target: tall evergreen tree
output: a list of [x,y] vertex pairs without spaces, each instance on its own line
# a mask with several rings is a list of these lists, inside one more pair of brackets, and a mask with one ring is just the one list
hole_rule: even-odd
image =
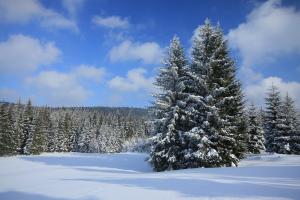
[[[66,152],[68,148],[68,143],[69,137],[68,139],[69,127],[69,122],[66,121],[66,115],[68,116],[68,114],[66,114],[63,116],[64,115],[60,115],[58,123],[58,128],[57,139],[58,143],[56,151],[61,152]],[[68,121],[68,117],[67,118]]]
[[274,141],[277,146],[278,153],[289,154],[300,154],[300,133],[299,126],[297,118],[297,114],[294,106],[294,102],[292,98],[287,94],[284,100],[282,107],[282,126],[280,127],[281,133],[282,134],[276,137],[275,137]]
[[185,57],[183,48],[180,43],[179,38],[175,36],[172,40],[166,57],[164,61],[164,66],[161,70],[156,80],[156,85],[161,89],[161,93],[156,96],[156,101],[154,105],[154,113],[156,117],[155,123],[157,134],[156,138],[153,143],[153,148],[150,154],[150,162],[156,171],[161,171],[182,168],[183,155],[182,148],[182,132],[184,131],[185,127],[184,107],[186,106],[185,99],[185,80],[186,76],[185,72],[187,64],[187,61]]
[[85,122],[84,123],[81,128],[80,136],[78,146],[79,144],[79,151],[82,152],[92,152],[93,146],[92,148],[92,144],[91,146],[94,136],[95,138],[95,133],[92,128],[92,126],[90,122],[91,121],[87,119],[83,121]]
[[245,138],[247,138],[246,124],[244,112],[244,103],[241,85],[240,81],[236,78],[236,68],[233,60],[231,59],[227,45],[227,41],[225,39],[222,31],[219,25],[215,29],[216,38],[215,41],[215,45],[216,45],[209,63],[209,88],[213,97],[214,101],[214,105],[218,108],[219,114],[223,121],[226,132],[224,136],[233,138],[235,142],[232,147],[227,146],[228,149],[232,148],[233,152],[232,153],[239,159],[243,158],[244,155],[247,150],[245,142]]
[[67,143],[66,147],[67,145],[66,151],[68,151],[68,152],[73,150],[75,141],[75,131],[73,127],[73,121],[70,114],[68,113],[66,113],[64,119],[63,125],[64,127],[64,131],[67,138]]
[[[185,132],[185,139],[187,146],[185,153],[185,167],[212,167],[226,165],[222,160],[222,152],[218,150],[218,136],[223,130],[221,125],[222,123],[221,119],[218,113],[218,109],[212,104],[214,104],[210,89],[208,84],[209,80],[210,62],[216,48],[216,35],[214,29],[209,20],[206,20],[204,25],[198,28],[193,42],[192,53],[192,61],[188,75],[187,93],[189,93],[188,100],[188,114],[187,118],[191,126],[189,131]],[[228,157],[230,156],[230,152],[228,151]]]
[[23,115],[24,107],[21,103],[20,98],[15,106],[14,111],[14,116],[15,120],[14,121],[14,126],[17,138],[16,140],[17,142],[17,153],[20,153],[21,151],[21,142],[22,130],[22,126],[21,126],[23,119]]
[[14,105],[3,104],[0,109],[0,117],[1,115],[0,122],[1,125],[0,130],[1,130],[0,137],[0,155],[12,155],[17,153],[18,141],[18,137],[14,126],[13,111],[14,113],[13,106]]
[[187,132],[186,136],[193,136],[188,140],[189,146],[187,155],[188,161],[189,167],[213,167],[237,165],[238,159],[242,157],[245,151],[244,135],[246,134],[246,125],[243,115],[243,97],[240,84],[235,75],[236,70],[233,62],[229,55],[228,49],[221,30],[219,27],[212,26],[209,20],[206,20],[204,25],[197,29],[192,51],[191,78],[191,84],[188,90],[192,95],[189,97],[193,97],[194,101],[190,106],[196,118],[194,122],[196,126],[191,131]]
[[265,142],[266,150],[269,152],[279,152],[280,147],[281,145],[279,141],[275,141],[275,137],[280,137],[283,133],[283,127],[284,127],[283,123],[282,102],[280,97],[280,93],[278,89],[278,88],[273,85],[272,86],[269,90],[265,99],[266,103],[266,109],[264,119]]
[[45,109],[41,109],[43,110],[40,110],[36,119],[35,120],[35,128],[34,132],[31,146],[30,150],[30,154],[39,154],[45,151],[46,149],[46,144],[47,128],[45,123],[44,116]]
[[56,131],[57,133],[57,129],[52,121],[49,121],[49,130],[47,134],[47,152],[54,152],[58,149],[57,146],[58,145],[57,136]]
[[[7,119],[6,106],[5,104],[1,104],[0,107],[0,141],[4,140],[1,138],[5,137],[5,127],[7,123]],[[5,144],[1,142],[0,145],[0,155],[5,155],[6,153],[6,151]]]
[[262,150],[265,150],[264,143],[264,133],[262,125],[260,122],[259,118],[258,120],[258,115],[255,107],[254,104],[251,104],[248,113],[248,146],[248,152],[255,154],[259,154]]
[[34,118],[33,109],[31,104],[31,100],[29,100],[25,108],[21,124],[21,142],[20,146],[21,154],[30,154],[30,149],[32,144],[34,127]]

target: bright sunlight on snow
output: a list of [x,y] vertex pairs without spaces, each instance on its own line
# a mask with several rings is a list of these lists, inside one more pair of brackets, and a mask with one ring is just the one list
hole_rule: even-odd
[[46,153],[39,156],[24,156],[0,157],[0,199],[7,200],[64,200],[68,199],[93,200],[97,199],[114,200],[134,199],[151,200],[168,199],[172,200],[187,199],[236,199],[275,200],[300,199],[300,156],[293,155],[267,154],[252,156],[240,163],[240,167],[220,168],[203,168],[161,172],[153,172],[145,160],[148,155],[139,153],[99,154],[65,153]]

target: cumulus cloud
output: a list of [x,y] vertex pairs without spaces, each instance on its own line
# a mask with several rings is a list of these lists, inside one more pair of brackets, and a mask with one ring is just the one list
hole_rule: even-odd
[[269,89],[270,89],[272,85],[277,86],[280,91],[282,95],[283,96],[284,96],[288,93],[295,101],[297,107],[300,108],[300,83],[295,81],[286,82],[280,78],[278,77],[269,77],[263,79],[255,84],[248,85],[245,89],[245,93],[247,97],[250,102],[252,101],[258,105],[263,105],[264,103],[264,97],[265,97],[268,90]]
[[163,50],[157,43],[153,42],[138,43],[134,43],[128,40],[126,40],[119,44],[119,45],[115,46],[111,49],[109,53],[109,57],[112,62],[121,61],[136,60],[140,60],[144,62],[149,64],[154,63],[160,63],[162,57],[163,51]]
[[145,77],[146,70],[142,68],[136,68],[129,71],[128,72],[126,77],[123,77],[117,76],[112,79],[108,82],[109,87],[112,89],[117,90],[123,92],[127,91],[131,92],[135,92],[141,90],[145,90],[151,93],[154,89],[153,83],[154,81],[154,77]]
[[245,90],[246,97],[251,101],[253,101],[259,105],[263,105],[267,91],[271,86],[273,84],[278,87],[284,96],[287,92],[296,100],[297,107],[300,107],[300,83],[296,81],[286,81],[279,77],[269,76],[271,77],[265,77],[256,71],[258,66],[269,65],[273,63],[277,60],[286,56],[300,54],[300,42],[299,38],[300,32],[300,26],[296,26],[300,23],[300,13],[294,6],[283,7],[280,0],[270,0],[256,6],[246,17],[246,21],[235,28],[230,30],[227,36],[230,45],[233,49],[237,50],[241,57],[242,65],[240,71],[244,78],[243,81],[246,83]]
[[70,74],[54,71],[45,71],[40,73],[35,77],[27,79],[27,83],[31,86],[36,88],[38,90],[38,94],[42,96],[46,102],[50,102],[53,104],[62,105],[66,103],[70,105],[77,105],[85,101],[90,94],[90,92],[86,90],[83,86],[79,84],[75,77]]
[[113,29],[117,28],[124,29],[130,28],[129,27],[130,24],[128,19],[126,18],[121,18],[120,16],[116,16],[102,17],[97,15],[92,18],[92,23],[93,23],[99,26]]
[[72,20],[67,18],[60,14],[50,9],[45,8],[39,1],[35,0],[8,0],[10,1],[4,0],[0,0],[0,20],[3,22],[9,22],[26,23],[33,20],[39,21],[42,26],[49,28],[67,29],[78,32],[78,28],[76,22]]
[[106,71],[105,68],[98,68],[94,66],[88,65],[81,65],[76,68],[75,69],[73,73],[74,73],[74,75],[80,78],[83,78],[97,82],[100,82],[105,74]]
[[57,48],[53,42],[42,42],[37,39],[27,36],[20,34],[10,36],[8,40],[0,43],[0,72],[3,73],[17,72],[26,71],[32,71],[43,65],[48,65],[54,62],[58,59],[62,52]]
[[294,53],[300,54],[300,42],[299,38],[300,32],[300,12],[294,7],[283,7],[280,0],[270,0],[261,4],[252,11],[247,17],[246,22],[240,24],[237,28],[230,30],[228,36],[229,44],[240,52],[243,62],[243,67],[251,67],[254,65],[274,61],[280,56],[287,54]]
[[27,78],[25,82],[29,86],[33,89],[36,95],[43,99],[43,102],[47,102],[52,105],[80,105],[86,101],[92,94],[92,92],[84,86],[87,83],[96,82],[94,83],[99,83],[103,77],[105,72],[104,68],[98,68],[94,66],[86,65],[81,65],[68,72],[60,72],[52,70],[50,71],[41,71],[37,76]]
[[81,9],[83,5],[84,1],[85,0],[63,0],[62,3],[63,7],[68,11],[71,17],[75,17],[79,9]]

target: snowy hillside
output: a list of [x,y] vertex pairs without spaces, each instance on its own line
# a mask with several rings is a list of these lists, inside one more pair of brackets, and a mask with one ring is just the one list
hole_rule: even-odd
[[300,156],[286,155],[269,155],[253,156],[241,162],[238,168],[208,168],[171,171],[158,173],[152,171],[145,160],[146,155],[135,153],[105,154],[56,153],[46,154],[37,156],[0,157],[0,199],[7,200],[64,200],[68,199],[93,200],[99,199],[104,200],[114,200],[134,199],[151,200],[168,199],[172,200],[187,199],[253,199],[257,200],[300,199]]

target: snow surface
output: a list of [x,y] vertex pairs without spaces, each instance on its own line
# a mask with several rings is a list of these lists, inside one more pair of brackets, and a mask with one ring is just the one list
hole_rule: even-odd
[[236,199],[275,200],[300,199],[300,156],[272,154],[268,155],[252,156],[240,163],[240,167],[222,168],[210,168],[192,169],[154,173],[145,160],[147,154],[135,153],[105,154],[61,153],[47,153],[39,156],[26,156],[4,157],[0,158],[0,200],[65,200],[69,199],[92,200],[124,200],[129,199],[154,200],[168,200],[195,199],[200,200],[207,199]]

